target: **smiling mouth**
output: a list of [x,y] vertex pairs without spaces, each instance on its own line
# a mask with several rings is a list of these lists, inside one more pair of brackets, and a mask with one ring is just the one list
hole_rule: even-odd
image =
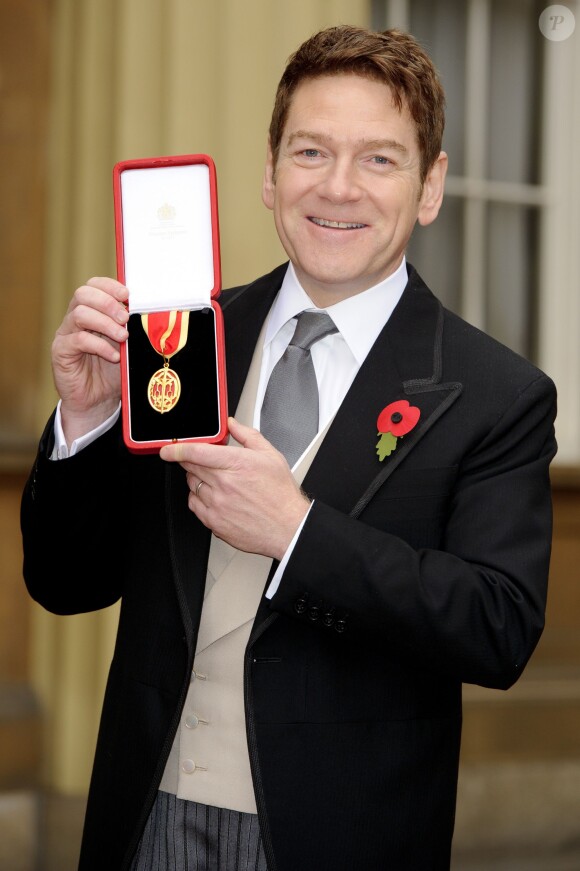
[[349,230],[361,229],[367,226],[366,224],[362,223],[351,222],[333,221],[315,217],[309,217],[310,221],[318,226],[334,229]]

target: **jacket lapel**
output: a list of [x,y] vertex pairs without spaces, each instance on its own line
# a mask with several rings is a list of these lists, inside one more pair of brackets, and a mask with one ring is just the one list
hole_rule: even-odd
[[[443,308],[413,269],[409,266],[409,281],[400,301],[360,369],[331,426],[304,482],[304,491],[349,514],[358,517],[367,504],[414,447],[460,395],[462,385],[458,383],[445,383],[442,378]],[[409,434],[399,440],[396,450],[381,462],[376,452],[378,415],[385,406],[398,399],[406,399],[421,410],[419,423]]]

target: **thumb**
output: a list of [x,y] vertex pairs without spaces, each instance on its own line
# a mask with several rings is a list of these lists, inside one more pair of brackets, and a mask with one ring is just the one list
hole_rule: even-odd
[[269,450],[273,450],[273,447],[258,430],[247,426],[239,422],[233,417],[228,417],[228,427],[231,435],[242,447],[260,451]]

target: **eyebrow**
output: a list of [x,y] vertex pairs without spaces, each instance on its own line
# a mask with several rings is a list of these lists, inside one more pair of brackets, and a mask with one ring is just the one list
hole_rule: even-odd
[[[361,139],[357,141],[357,145],[367,148],[381,150],[381,149],[394,150],[402,154],[407,154],[408,150],[404,145],[393,139]],[[289,135],[288,146],[292,145],[295,140],[300,139],[306,139],[321,144],[332,144],[334,138],[327,134],[305,130],[299,130]]]

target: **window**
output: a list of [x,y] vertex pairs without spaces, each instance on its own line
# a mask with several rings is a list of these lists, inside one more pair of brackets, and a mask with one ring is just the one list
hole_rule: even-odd
[[[539,14],[550,4],[527,0],[389,0],[373,0],[373,28],[399,27],[409,31],[425,46],[439,70],[447,97],[447,118],[444,145],[450,159],[445,201],[438,220],[428,228],[416,228],[407,256],[447,306],[546,370],[558,384],[560,413],[558,418],[559,462],[580,462],[580,335],[580,208],[580,178],[577,156],[580,145],[579,100],[580,93],[579,28],[565,42],[545,38],[538,25]],[[578,15],[576,2],[567,2],[569,12]]]

